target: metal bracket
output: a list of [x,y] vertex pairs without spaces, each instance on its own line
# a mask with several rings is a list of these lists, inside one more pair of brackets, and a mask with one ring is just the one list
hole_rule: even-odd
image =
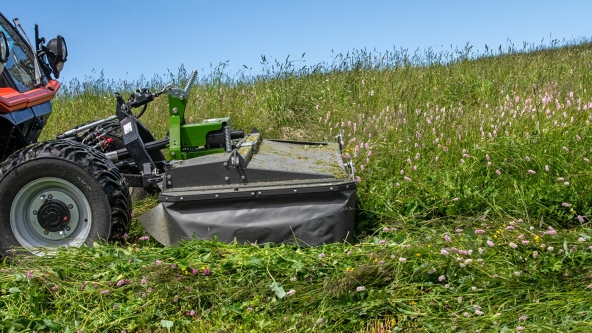
[[237,169],[240,175],[243,182],[243,183],[247,183],[246,176],[244,170],[246,168],[246,164],[247,164],[243,157],[240,155],[236,149],[234,149],[231,154],[228,160],[225,164],[226,165],[232,166]]

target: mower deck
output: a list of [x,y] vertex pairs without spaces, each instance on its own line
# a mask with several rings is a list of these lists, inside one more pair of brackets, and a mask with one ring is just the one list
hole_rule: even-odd
[[140,217],[140,221],[157,240],[166,245],[190,238],[209,239],[215,237],[224,242],[276,243],[293,242],[311,246],[351,240],[353,235],[356,184],[343,166],[338,144],[263,140],[258,132],[247,136],[237,148],[231,152],[207,155],[200,158],[174,162],[165,172],[165,188],[159,197],[160,204],[150,212]]

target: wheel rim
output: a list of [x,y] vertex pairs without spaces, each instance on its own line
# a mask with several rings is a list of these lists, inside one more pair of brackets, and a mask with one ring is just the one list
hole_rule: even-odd
[[63,246],[81,246],[88,237],[92,223],[91,211],[89,203],[86,197],[75,185],[64,179],[48,177],[35,180],[29,183],[20,190],[15,197],[11,206],[10,214],[11,228],[15,237],[21,245],[37,255],[47,254],[47,250],[32,250],[39,247],[49,248]]

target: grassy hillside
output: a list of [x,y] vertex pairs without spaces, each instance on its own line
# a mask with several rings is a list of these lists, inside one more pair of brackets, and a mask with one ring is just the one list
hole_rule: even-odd
[[[265,137],[322,140],[341,132],[359,178],[359,203],[358,244],[331,244],[319,248],[269,247],[196,241],[165,249],[144,237],[142,228],[136,223],[126,245],[64,250],[54,258],[23,258],[4,264],[0,278],[0,316],[5,330],[108,331],[289,331],[382,332],[407,329],[415,331],[591,331],[592,311],[587,301],[591,291],[592,242],[590,238],[592,133],[590,126],[592,104],[591,43],[584,42],[559,48],[508,49],[477,57],[468,48],[450,53],[374,53],[359,51],[333,57],[335,62],[297,70],[289,63],[264,64],[265,76],[229,78],[221,66],[192,89],[186,117],[191,121],[230,115],[236,128],[258,127]],[[170,82],[181,85],[187,76],[182,68],[178,74],[137,83],[107,82],[100,77],[82,82],[71,82],[54,104],[55,111],[45,133],[48,139],[79,123],[108,116],[114,112],[113,88],[127,90],[140,84],[158,88]],[[142,120],[161,138],[166,132],[166,100],[161,99],[151,105]],[[136,217],[156,202],[153,197],[134,204]]]

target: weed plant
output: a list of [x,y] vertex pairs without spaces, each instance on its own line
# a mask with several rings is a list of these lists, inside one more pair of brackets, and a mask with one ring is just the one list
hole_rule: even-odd
[[[359,208],[356,244],[333,244],[306,249],[289,245],[225,244],[214,241],[187,241],[175,247],[160,247],[135,223],[126,244],[60,250],[55,256],[43,258],[20,257],[3,265],[0,280],[0,326],[7,331],[140,331],[274,331],[390,332],[395,331],[592,331],[592,310],[587,300],[592,289],[591,190],[592,54],[587,40],[539,46],[527,45],[475,54],[470,46],[449,52],[372,52],[361,50],[335,55],[332,63],[297,69],[289,59],[271,64],[262,57],[263,75],[250,75],[249,69],[232,77],[225,74],[223,62],[190,91],[187,121],[231,115],[235,128],[258,127],[266,138],[332,140],[339,133],[346,147],[344,158],[355,162]],[[54,104],[54,112],[44,134],[48,139],[82,122],[110,116],[116,105],[111,93],[148,85],[154,91],[168,83],[183,85],[188,75],[182,67],[178,73],[132,83],[107,81],[102,77],[66,83]],[[165,98],[151,104],[142,119],[159,139],[166,134],[167,107]],[[154,206],[156,198],[147,198],[134,204],[134,217]]]

